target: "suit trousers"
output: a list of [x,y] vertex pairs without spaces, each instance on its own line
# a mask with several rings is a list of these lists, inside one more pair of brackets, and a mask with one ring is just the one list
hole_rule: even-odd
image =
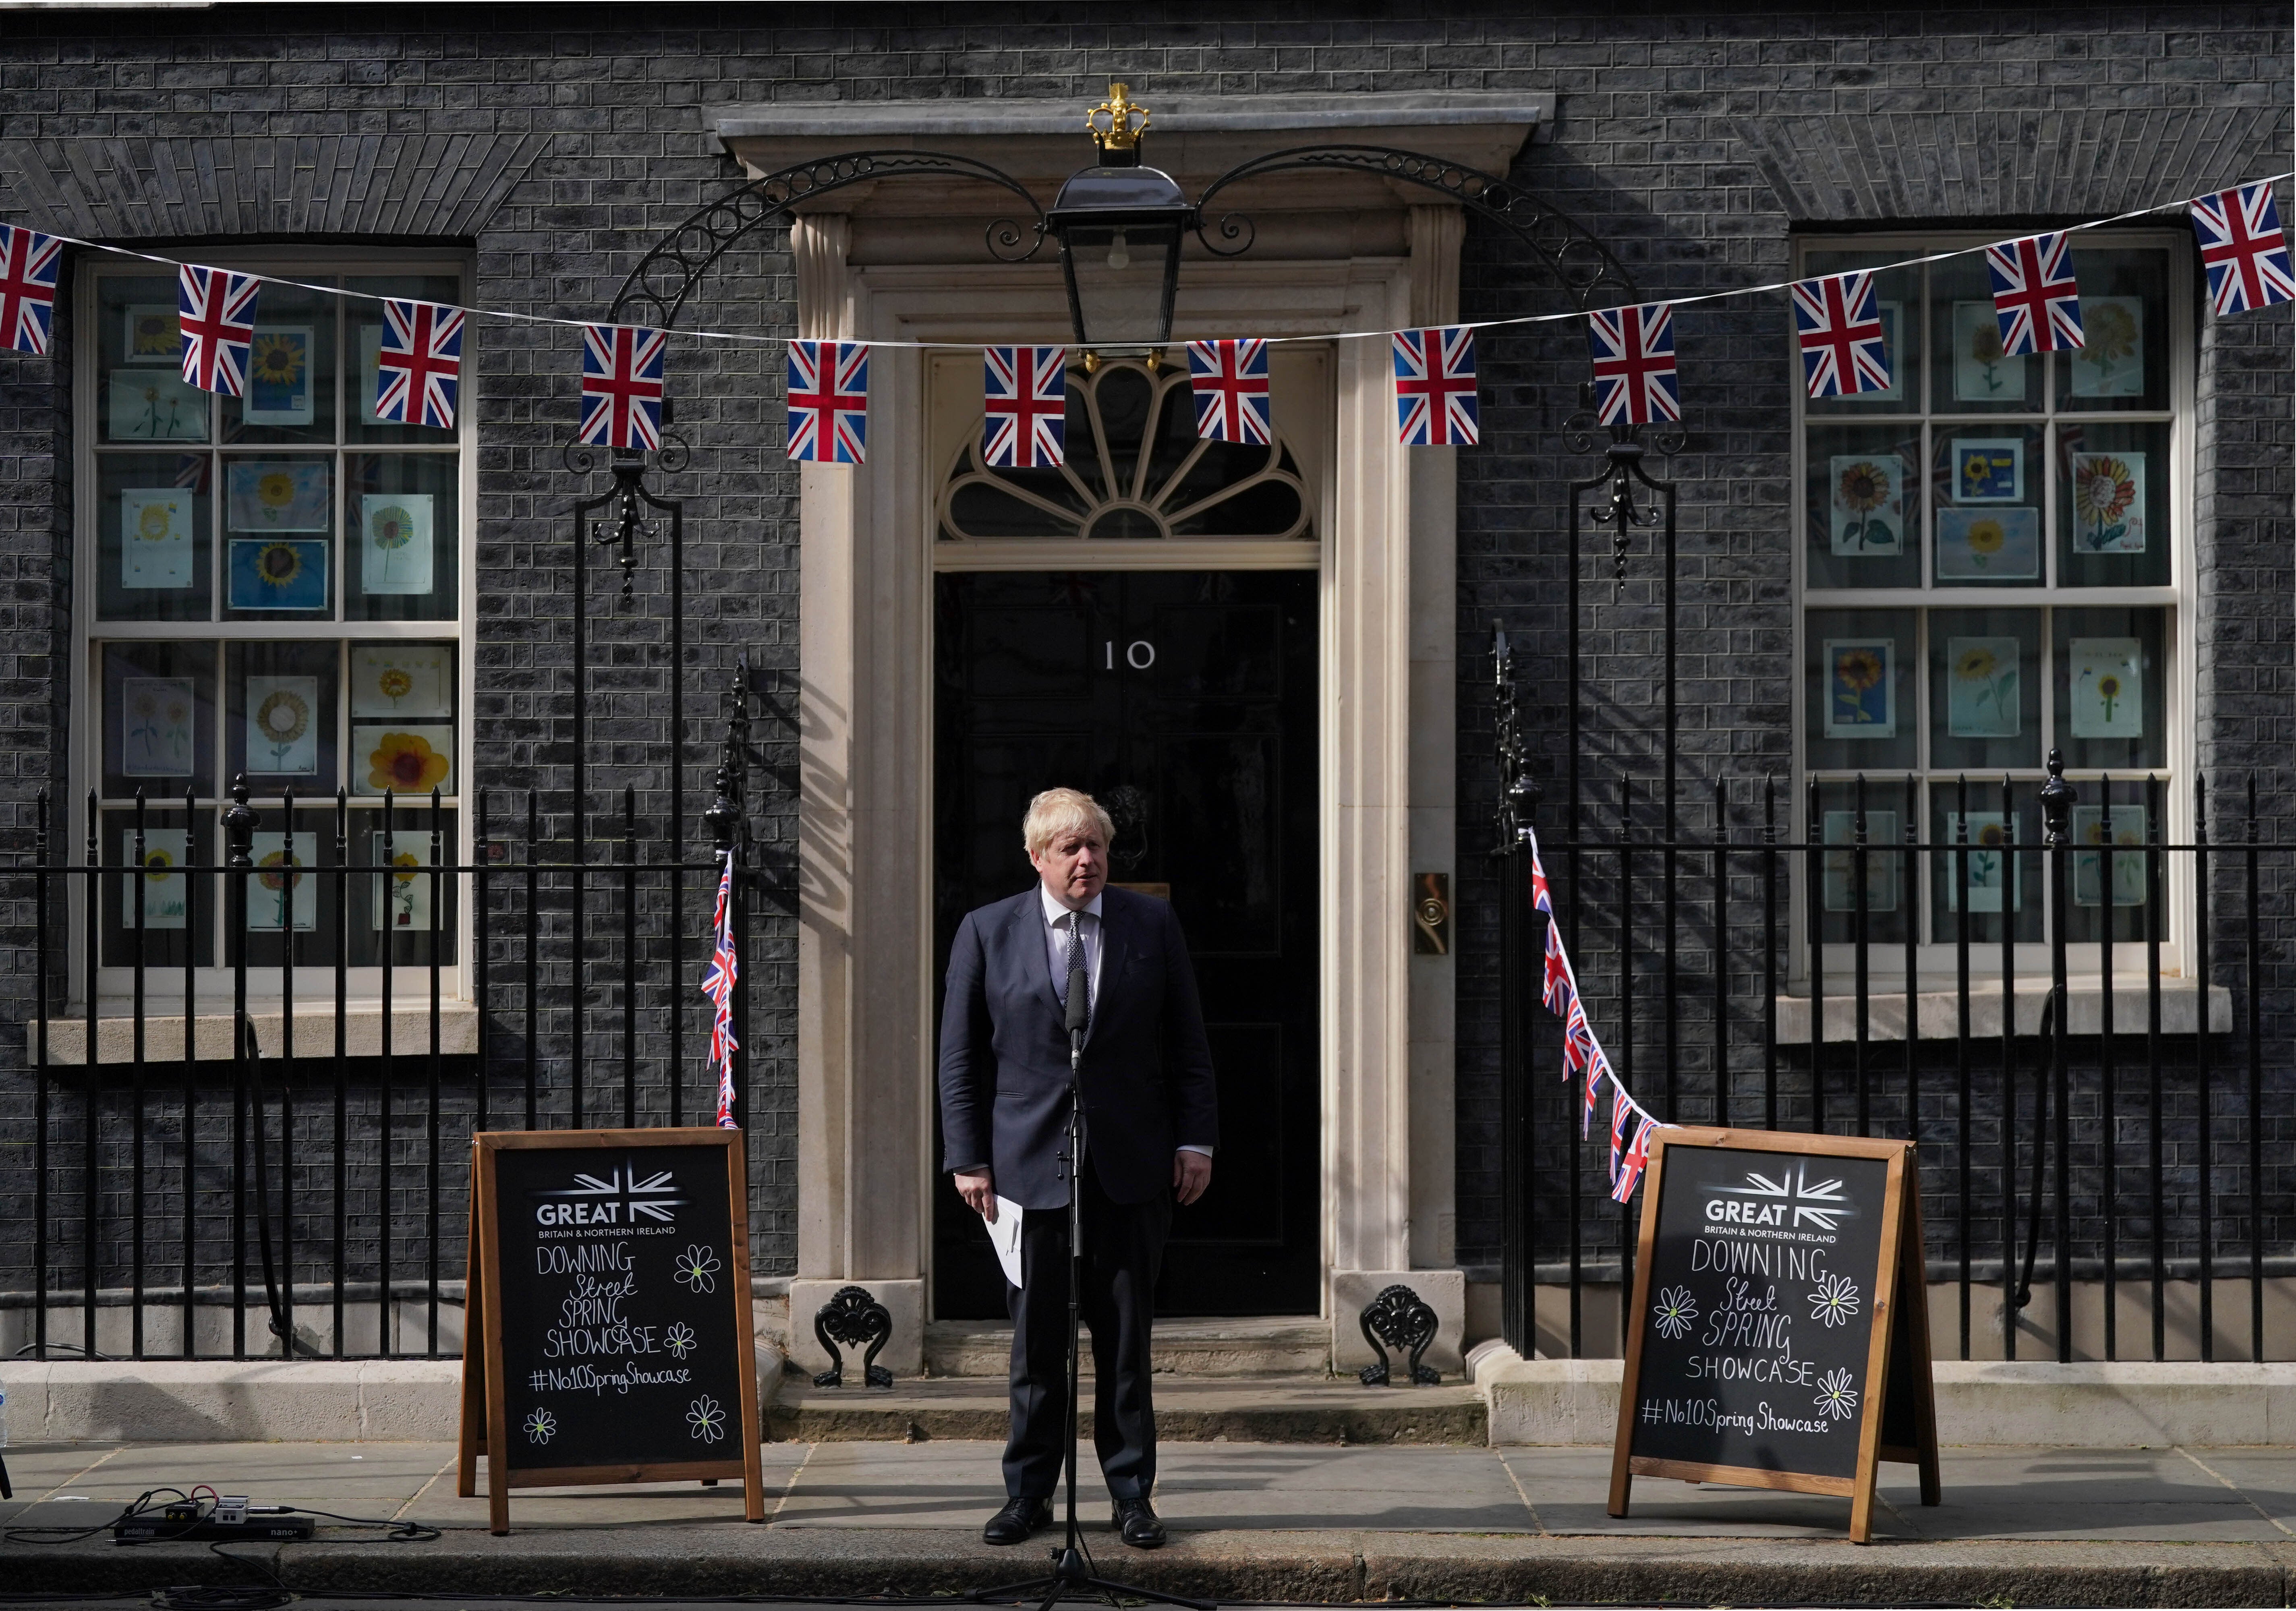
[[[1080,1313],[1091,1337],[1094,1401],[1094,1443],[1110,1493],[1115,1499],[1149,1498],[1156,1472],[1150,1340],[1153,1296],[1174,1206],[1168,1190],[1134,1205],[1111,1202],[1089,1164],[1082,1172],[1083,1283]],[[1012,1431],[1003,1463],[1008,1497],[1051,1497],[1058,1485],[1067,1447],[1069,1213],[1063,1208],[1028,1211],[1021,1234],[1023,1287],[1007,1291],[1014,1333],[1011,1366]]]

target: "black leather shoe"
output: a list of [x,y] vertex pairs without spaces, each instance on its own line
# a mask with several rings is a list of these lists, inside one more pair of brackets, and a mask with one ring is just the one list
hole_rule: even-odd
[[1155,1515],[1149,1501],[1144,1498],[1114,1500],[1111,1523],[1126,1544],[1137,1549],[1148,1550],[1161,1547],[1167,1541],[1166,1528]]
[[1049,1499],[1021,1496],[1011,1499],[983,1527],[983,1541],[989,1545],[1010,1545],[1025,1541],[1037,1531],[1048,1524],[1053,1517]]

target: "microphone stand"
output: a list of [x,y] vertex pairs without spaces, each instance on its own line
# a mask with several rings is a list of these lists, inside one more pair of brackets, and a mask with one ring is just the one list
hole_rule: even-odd
[[1064,1545],[1051,1551],[1052,1571],[1048,1575],[978,1591],[969,1598],[980,1603],[1039,1599],[1041,1611],[1047,1611],[1064,1598],[1100,1595],[1117,1606],[1123,1599],[1141,1600],[1203,1611],[1218,1611],[1213,1602],[1175,1595],[1096,1575],[1081,1543],[1076,1508],[1079,1456],[1080,1303],[1084,1265],[1082,1247],[1081,1172],[1085,1143],[1080,1063],[1089,1023],[1089,986],[1079,948],[1068,976],[1066,1026],[1070,1039],[1070,1109],[1065,1163],[1070,1182],[1068,1307],[1070,1329],[1067,1375],[1066,1534]]

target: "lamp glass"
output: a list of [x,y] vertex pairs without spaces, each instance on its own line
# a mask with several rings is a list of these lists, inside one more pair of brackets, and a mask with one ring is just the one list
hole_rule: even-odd
[[1170,336],[1171,293],[1181,234],[1177,224],[1152,222],[1116,225],[1070,223],[1062,232],[1064,266],[1072,284],[1080,343],[1088,348],[1162,345]]

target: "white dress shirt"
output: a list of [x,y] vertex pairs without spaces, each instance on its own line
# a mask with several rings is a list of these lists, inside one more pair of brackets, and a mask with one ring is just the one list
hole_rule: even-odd
[[[1057,900],[1040,880],[1038,892],[1045,921],[1047,962],[1054,995],[1065,1007],[1071,910]],[[1097,895],[1075,916],[1079,943],[1083,945],[1087,978],[1088,1002],[1096,1002],[1100,992],[1102,962],[1104,953],[1101,936],[1103,897]],[[1177,1149],[1212,1157],[1212,1149],[1183,1143]]]

